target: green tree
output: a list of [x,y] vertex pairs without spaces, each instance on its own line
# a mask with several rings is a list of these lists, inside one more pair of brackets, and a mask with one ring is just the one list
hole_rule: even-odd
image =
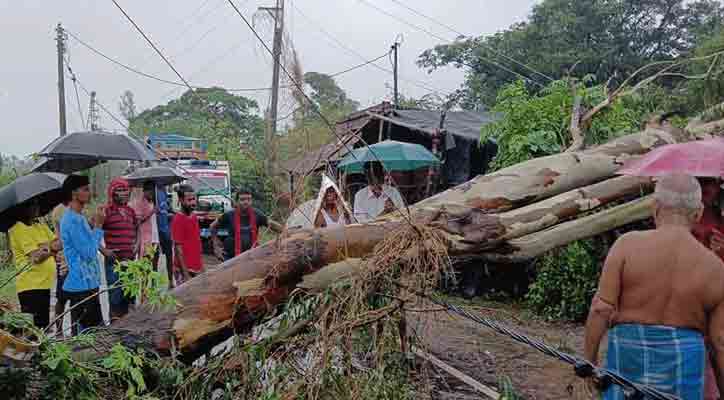
[[[709,108],[724,101],[724,57],[721,56],[714,59],[708,59],[688,65],[688,74],[695,76],[704,76],[704,79],[695,79],[681,83],[680,87],[683,97],[682,104],[682,108],[690,114],[699,111]],[[694,49],[694,56],[698,58],[705,57],[724,51],[724,30],[719,30],[710,36]]]
[[264,122],[259,113],[258,105],[254,100],[232,94],[222,88],[205,88],[186,92],[179,98],[140,113],[131,122],[131,130],[145,136],[152,132],[178,132],[185,135],[207,139],[210,159],[228,160],[231,167],[231,179],[233,187],[246,186],[256,193],[260,208],[268,211],[271,203],[270,194],[270,179],[264,170],[262,163],[267,154],[264,144]]
[[314,72],[307,72],[304,76],[304,82],[312,91],[307,95],[314,101],[315,105],[324,117],[324,119],[317,113],[303,96],[295,94],[299,107],[294,116],[294,126],[289,129],[280,146],[282,159],[292,159],[317,149],[335,139],[334,135],[327,122],[334,124],[359,108],[359,103],[348,96],[345,90],[338,86],[334,78],[326,74]]
[[619,83],[637,69],[653,61],[669,59],[688,54],[697,43],[718,29],[724,19],[724,10],[719,0],[654,0],[650,1],[630,0],[545,0],[533,8],[528,21],[515,24],[503,31],[492,35],[459,40],[451,44],[439,45],[422,53],[418,60],[419,66],[432,70],[445,66],[453,66],[467,69],[463,107],[470,108],[493,104],[499,89],[516,76],[485,60],[493,60],[539,83],[548,84],[547,78],[499,56],[503,54],[525,63],[543,75],[557,79],[567,76],[572,69],[574,76],[592,76],[595,83],[604,83],[611,79],[614,84]]
[[180,98],[172,100],[167,104],[154,107],[139,114],[131,123],[132,129],[145,135],[152,131],[165,131],[178,130],[190,135],[205,138],[211,143],[222,137],[233,139],[237,144],[234,148],[242,146],[259,151],[262,150],[264,126],[257,103],[253,100],[242,96],[237,96],[221,88],[196,89],[193,94],[188,90]]
[[304,82],[311,87],[312,91],[310,97],[321,107],[326,109],[330,108],[344,110],[350,112],[355,110],[359,107],[359,103],[349,98],[344,90],[338,86],[334,78],[327,74],[315,72],[309,72],[304,75]]

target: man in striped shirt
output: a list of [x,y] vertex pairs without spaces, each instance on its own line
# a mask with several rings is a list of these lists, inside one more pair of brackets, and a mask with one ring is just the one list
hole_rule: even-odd
[[[130,189],[128,182],[121,178],[114,178],[108,188],[108,202],[105,208],[105,221],[103,225],[105,247],[112,252],[111,256],[106,258],[105,267],[107,283],[109,287],[118,281],[118,275],[116,271],[118,267],[117,263],[135,259],[135,246],[137,238],[137,220],[135,212],[128,204]],[[109,292],[109,297],[111,320],[123,317],[127,313],[132,300],[124,296],[122,288],[118,287]]]

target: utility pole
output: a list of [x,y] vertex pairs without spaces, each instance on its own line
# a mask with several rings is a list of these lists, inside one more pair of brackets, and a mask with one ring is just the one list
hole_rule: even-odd
[[266,139],[267,150],[272,157],[267,157],[268,168],[268,172],[272,171],[275,156],[274,141],[277,129],[279,90],[279,80],[281,59],[282,47],[282,41],[284,29],[284,0],[276,0],[276,7],[260,7],[259,10],[268,12],[274,20],[273,57],[272,93],[271,104],[271,108],[269,112],[269,117],[270,121]]
[[[106,167],[102,164],[92,169],[92,195],[94,199],[97,199],[106,181]],[[99,117],[96,99],[96,92],[91,90],[88,112],[88,125],[91,131],[95,131],[99,129]]]
[[89,122],[90,130],[93,131],[99,130],[99,116],[96,99],[96,92],[92,91],[90,95],[90,100],[88,116]]
[[59,126],[60,136],[64,136],[67,132],[66,113],[65,91],[64,84],[64,61],[63,57],[66,50],[65,45],[66,35],[62,26],[59,22],[56,28],[57,55],[58,91],[59,101],[58,99],[59,109]]
[[398,50],[400,43],[396,41],[391,47],[393,54],[393,70],[394,90],[394,104],[395,108],[399,108],[399,102],[398,79]]

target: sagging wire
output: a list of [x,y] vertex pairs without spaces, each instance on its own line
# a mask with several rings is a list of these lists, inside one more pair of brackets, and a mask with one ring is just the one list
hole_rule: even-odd
[[532,347],[542,353],[560,360],[574,366],[576,374],[581,377],[590,377],[595,376],[603,385],[614,384],[621,386],[628,394],[632,398],[643,395],[656,400],[682,400],[677,396],[664,393],[653,387],[636,383],[611,370],[598,367],[589,361],[564,352],[550,346],[541,341],[518,332],[493,319],[471,313],[464,309],[443,300],[436,296],[424,293],[406,286],[400,283],[395,283],[400,287],[443,308],[449,312],[487,327],[518,342]]
[[[343,145],[348,152],[355,160],[359,162],[359,160],[343,138],[339,136],[335,128],[309,96],[305,93],[301,84],[294,79],[292,75],[282,63],[278,63],[280,68],[294,85],[302,96],[308,101],[312,109],[320,118],[333,134]],[[232,0],[226,0],[252,32],[269,54],[274,55],[272,50],[259,34],[250,22]],[[393,203],[395,209],[406,221],[409,225],[414,226],[410,216],[409,206],[405,202],[406,213],[401,210]],[[361,136],[360,141],[367,147],[376,161],[380,163],[385,170],[387,170],[379,157],[376,153]]]

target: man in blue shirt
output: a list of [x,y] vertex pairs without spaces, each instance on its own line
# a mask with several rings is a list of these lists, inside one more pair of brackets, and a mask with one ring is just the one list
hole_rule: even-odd
[[84,208],[91,198],[89,188],[87,184],[71,192],[70,201],[67,209],[60,222],[60,232],[69,271],[62,288],[64,297],[70,301],[72,309],[71,314],[72,319],[78,326],[78,333],[89,327],[103,325],[103,320],[100,304],[98,297],[98,290],[100,283],[100,267],[97,254],[99,250],[107,257],[113,257],[113,252],[102,247],[101,242],[104,236],[102,228],[105,218],[105,210],[101,206],[97,211],[93,219],[93,229],[89,224],[82,212]]
[[166,260],[166,266],[169,283],[169,288],[174,288],[172,261],[173,257],[173,246],[171,238],[169,218],[170,216],[170,208],[167,194],[165,186],[157,185],[156,188],[157,226],[159,238],[160,250],[154,254],[153,265],[157,270],[159,260],[160,252],[163,252]]

